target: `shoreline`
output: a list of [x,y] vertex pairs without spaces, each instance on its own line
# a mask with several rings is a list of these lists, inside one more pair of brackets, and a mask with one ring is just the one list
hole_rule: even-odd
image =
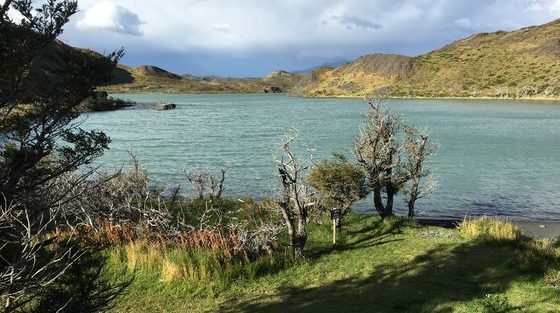
[[[122,92],[102,89],[110,94],[129,95],[133,95],[137,94],[142,95],[158,94],[181,95],[286,95],[290,97],[297,98],[322,99],[363,99],[376,98],[374,97],[342,95],[324,96],[316,96],[294,95],[287,93],[278,93],[270,94],[258,92],[254,93],[244,92],[205,92],[201,93],[197,92],[180,92],[158,91],[133,91]],[[386,96],[382,99],[415,100],[481,100],[518,101],[532,101],[555,102],[560,102],[560,97],[545,97],[541,96],[533,97],[490,97],[486,96],[482,97],[468,97],[462,96],[452,97],[448,96],[444,97],[428,97],[422,96],[408,97]]]
[[[521,229],[522,233],[526,236],[534,238],[547,239],[560,239],[560,221],[554,220],[512,220],[506,219]],[[445,228],[457,228],[458,224],[462,219],[442,218],[417,218],[416,220],[420,225],[429,226],[433,226]]]

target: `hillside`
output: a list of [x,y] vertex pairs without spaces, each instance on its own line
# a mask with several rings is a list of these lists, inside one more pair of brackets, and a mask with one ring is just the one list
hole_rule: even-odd
[[263,78],[232,78],[208,77],[197,77],[189,75],[185,75],[181,76],[164,70],[154,66],[143,65],[136,67],[128,67],[123,65],[119,65],[114,74],[114,78],[111,84],[102,88],[106,91],[113,93],[146,92],[200,93],[242,93],[285,92],[291,89],[300,79],[302,75],[289,73],[285,71],[275,71]]
[[454,42],[440,49],[414,57],[385,54],[373,54],[364,56],[338,67],[320,67],[306,73],[295,74],[284,71],[275,71],[263,78],[233,78],[182,76],[174,74],[157,67],[144,65],[133,68],[120,65],[111,84],[103,88],[107,91],[116,93],[139,92],[216,93],[288,92],[293,95],[315,97],[349,96],[353,97],[374,96],[397,97],[469,97],[512,98],[560,98],[560,19],[547,24],[523,28],[512,32],[501,31],[477,34]]
[[527,27],[516,31],[508,32],[481,33],[455,42],[440,49],[415,57],[394,55],[374,54],[361,57],[351,63],[335,68],[322,68],[306,74],[292,91],[294,95],[311,96],[359,96],[380,95],[398,97],[505,97],[509,98],[522,97],[560,97],[560,19],[540,26]]

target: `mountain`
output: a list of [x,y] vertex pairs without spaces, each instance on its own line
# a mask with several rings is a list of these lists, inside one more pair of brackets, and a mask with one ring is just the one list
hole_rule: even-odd
[[103,90],[112,93],[149,92],[197,93],[271,93],[286,92],[294,87],[296,83],[301,79],[302,74],[295,74],[284,71],[274,71],[266,77],[260,78],[224,78],[212,76],[202,77],[198,77],[186,74],[184,75],[178,75],[157,67],[145,65],[134,67],[119,65],[114,72],[114,77],[110,84],[103,87]]
[[120,65],[115,72],[113,82],[103,88],[110,92],[170,92],[193,93],[227,93],[288,92],[293,95],[315,97],[350,96],[355,97],[374,96],[397,97],[464,97],[519,98],[560,98],[560,19],[543,25],[528,27],[509,32],[501,31],[477,34],[454,42],[444,47],[415,57],[389,54],[374,54],[363,56],[339,66],[319,66],[303,74],[276,70],[264,78],[240,78],[198,77],[187,75],[176,75],[158,67],[145,65],[133,68]]
[[305,74],[291,91],[293,95],[308,96],[378,96],[401,97],[502,97],[506,98],[527,97],[560,97],[560,19],[543,25],[528,27],[509,32],[501,31],[477,34],[454,42],[440,49],[414,57],[397,55],[377,54],[363,56],[350,63],[334,68],[322,67]]
[[341,58],[336,58],[332,60],[319,65],[314,66],[307,68],[294,71],[290,71],[293,73],[299,74],[311,72],[316,69],[318,68],[327,67],[338,67],[342,65],[350,62],[349,60]]

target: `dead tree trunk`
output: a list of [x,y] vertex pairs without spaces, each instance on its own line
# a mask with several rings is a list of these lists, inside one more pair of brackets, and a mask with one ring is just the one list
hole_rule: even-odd
[[[428,134],[424,132],[419,132],[416,128],[408,127],[406,131],[405,147],[406,147],[408,175],[410,180],[409,185],[409,194],[407,199],[408,213],[408,218],[413,219],[415,215],[415,205],[416,201],[432,191],[435,187],[435,183],[431,177],[429,170],[426,170],[424,164],[427,158],[435,154],[437,150],[437,146],[428,142],[429,138]],[[421,181],[425,176],[429,179],[421,186]]]
[[282,145],[283,154],[280,158],[276,160],[278,173],[282,188],[282,198],[279,202],[278,206],[286,226],[288,235],[294,258],[299,259],[304,258],[304,248],[308,237],[306,229],[308,218],[308,209],[314,204],[311,199],[308,189],[303,183],[303,173],[308,170],[308,167],[301,164],[296,160],[290,148],[290,144],[297,138],[297,134],[292,134],[291,136],[287,136]]
[[[383,109],[381,101],[369,101],[370,110],[365,117],[365,126],[359,134],[355,137],[354,144],[354,154],[358,162],[368,177],[370,190],[373,192],[375,209],[382,219],[393,216],[393,207],[394,197],[399,190],[402,184],[406,181],[406,177],[401,170],[401,158],[403,147],[401,142],[398,137],[398,133],[402,128],[401,124],[398,119]],[[385,204],[383,202],[383,192],[387,200]]]

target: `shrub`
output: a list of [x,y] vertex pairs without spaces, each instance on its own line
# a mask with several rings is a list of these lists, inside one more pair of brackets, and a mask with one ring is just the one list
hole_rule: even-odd
[[333,160],[325,160],[313,167],[307,179],[310,186],[317,190],[322,206],[322,210],[328,210],[339,207],[344,215],[350,212],[350,207],[353,203],[362,199],[367,195],[366,179],[364,171],[357,165],[350,162],[342,155],[335,154]]
[[547,285],[558,288],[560,287],[560,270],[556,269],[552,269],[545,273],[544,277],[544,281]]
[[485,298],[481,301],[484,308],[483,312],[488,313],[499,313],[520,312],[512,306],[509,301],[505,296],[493,294],[487,294]]
[[522,234],[520,229],[509,221],[502,219],[483,216],[476,219],[464,219],[459,226],[460,231],[462,235],[468,238],[472,238],[485,241],[516,241],[522,238]]

